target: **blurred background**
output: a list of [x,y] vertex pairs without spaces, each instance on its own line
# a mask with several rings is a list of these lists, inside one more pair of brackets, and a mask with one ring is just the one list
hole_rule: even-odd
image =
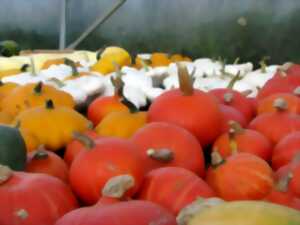
[[[270,56],[270,63],[282,63],[288,61],[300,62],[300,0],[294,0],[128,0],[125,4],[103,25],[79,46],[78,49],[96,50],[105,45],[119,45],[129,50],[132,54],[159,51],[171,53],[184,53],[194,58],[203,57],[221,57],[226,59],[228,63],[233,62],[238,57],[243,61],[257,62],[264,56]],[[0,0],[1,5],[0,12],[0,40],[11,39],[17,41],[23,49],[53,49],[58,48],[60,9],[60,0]],[[114,4],[115,0],[69,0],[68,12],[67,43],[73,42],[84,29],[94,21],[99,14],[107,12]]]

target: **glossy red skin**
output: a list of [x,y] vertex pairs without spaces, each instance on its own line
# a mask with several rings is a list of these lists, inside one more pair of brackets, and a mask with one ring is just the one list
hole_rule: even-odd
[[273,151],[272,160],[272,167],[275,171],[281,167],[286,165],[290,163],[297,154],[300,154],[300,133],[298,130],[297,132],[293,132],[281,139],[280,141],[275,147]]
[[95,147],[86,151],[81,151],[71,165],[69,178],[71,186],[79,198],[85,203],[89,205],[95,204],[101,196],[102,189],[108,180],[113,177],[116,176],[128,174],[133,176],[135,180],[135,186],[126,192],[124,197],[130,197],[137,192],[144,175],[144,168],[142,163],[135,150],[136,146],[127,140],[116,138],[103,138],[97,142]]
[[145,201],[130,201],[128,202],[123,202],[104,207],[96,207],[82,208],[69,213],[59,220],[55,225],[120,225],[157,225],[177,225],[175,216],[174,216],[168,211],[164,208],[154,203]]
[[247,98],[250,102],[251,103],[254,110],[256,116],[258,102],[257,98],[253,97],[247,97]]
[[[218,89],[214,89],[208,92],[214,96],[218,98],[219,103],[230,106],[236,109],[244,115],[247,122],[249,122],[255,115],[255,109],[254,109],[252,104],[248,98],[243,95],[239,92],[231,89],[224,88],[220,88]],[[225,102],[224,97],[225,93],[229,93],[233,94],[233,98],[231,102],[229,103]]]
[[223,116],[223,119],[221,125],[221,129],[222,133],[228,132],[230,127],[229,128],[228,122],[231,121],[235,121],[239,123],[242,127],[246,127],[248,124],[243,114],[236,109],[230,106],[220,104],[220,108]]
[[277,180],[281,179],[287,176],[288,176],[289,173],[292,173],[293,176],[289,182],[287,191],[299,198],[300,198],[300,162],[292,162],[278,169],[275,174]]
[[33,152],[30,152],[27,157],[26,169],[26,172],[37,173],[42,173],[50,175],[58,178],[65,182],[68,182],[68,173],[69,175],[68,167],[64,161],[64,160],[54,153],[49,151],[45,151],[48,155],[48,157],[44,159],[37,159],[33,157],[36,153],[36,151]]
[[152,171],[147,174],[139,193],[139,199],[151,201],[161,205],[171,211],[175,215],[177,215],[181,209],[189,204],[195,200],[199,197],[207,198],[216,196],[214,192],[208,185],[208,184],[195,174],[190,171],[183,168],[175,167],[167,167],[163,168],[160,168]]
[[[79,141],[75,139],[73,139],[66,147],[66,149],[64,155],[64,159],[68,166],[71,166],[72,163],[78,154],[84,149],[85,149],[84,145]],[[94,140],[100,139],[101,138],[95,131],[91,130],[84,132],[84,135],[86,135]]]
[[193,95],[189,96],[184,96],[179,89],[174,89],[164,93],[155,99],[151,105],[148,112],[148,118],[149,122],[166,122],[174,124],[182,127],[188,130],[195,135],[200,142],[202,147],[206,146],[214,141],[215,138],[220,134],[221,130],[220,124],[222,120],[222,116],[219,105],[214,97],[202,91],[198,90],[194,90]]
[[127,107],[123,104],[120,101],[119,97],[115,96],[105,96],[103,97],[99,97],[94,100],[89,106],[88,108],[87,115],[88,119],[93,122],[94,126],[97,126],[106,115],[111,112],[116,111],[128,111]]
[[[235,135],[235,141],[237,145],[238,149],[238,152],[245,152],[253,154],[267,161],[271,159],[273,147],[271,143],[265,136],[258,132],[254,130],[246,129],[244,129],[243,133]],[[232,155],[232,151],[230,147],[229,137],[228,133],[224,133],[216,140],[213,146],[213,150],[217,150],[223,157],[224,158],[226,158]]]
[[[0,197],[1,201],[0,208],[0,225],[53,225],[55,221],[70,211],[76,209],[78,206],[77,202],[70,188],[65,183],[58,179],[48,175],[18,172],[14,172],[13,177],[6,182],[0,185]],[[27,210],[28,216],[25,220],[15,215],[21,209]]]
[[[154,122],[148,124],[144,127],[138,130],[135,135],[131,139],[134,144],[138,146],[137,150],[137,154],[141,157],[147,172],[160,167],[165,167],[176,166],[185,168],[192,171],[196,173],[202,177],[205,175],[205,165],[203,153],[202,148],[198,141],[196,137],[186,130],[185,129],[175,125],[161,122]],[[165,162],[160,162],[151,158],[147,154],[147,150],[152,149],[150,148],[157,149],[165,148],[173,151],[174,157],[172,161],[167,163]]]
[[276,144],[284,137],[292,132],[300,130],[300,115],[292,113],[286,112],[276,112],[272,113],[265,113],[258,116],[253,120],[251,122],[248,127],[250,129],[256,130],[261,133],[269,139],[273,144]]
[[292,208],[297,209],[295,210],[300,210],[300,198],[298,198],[294,195],[288,192],[282,192],[274,190],[268,194],[264,200],[270,202],[278,204]]
[[231,201],[240,200],[258,200],[262,199],[272,190],[274,183],[274,175],[272,170],[268,164],[262,159],[252,154],[246,153],[238,153],[229,157],[228,157],[224,163],[215,168],[211,167],[208,169],[207,174],[206,180],[209,185],[213,188],[217,195],[225,200]]
[[280,98],[284,99],[287,103],[288,105],[288,109],[287,107],[286,112],[289,112],[299,114],[300,112],[300,101],[298,97],[292,94],[286,93],[280,93],[276,94],[273,94],[263,99],[258,102],[258,106],[257,113],[260,114],[272,112],[276,112],[276,108],[274,107],[273,106],[275,100],[279,98]]

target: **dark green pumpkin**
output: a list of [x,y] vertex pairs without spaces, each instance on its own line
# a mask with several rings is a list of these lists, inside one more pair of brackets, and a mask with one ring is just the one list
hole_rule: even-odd
[[8,166],[12,169],[14,170],[18,170],[19,171],[24,170],[26,162],[26,146],[23,138],[21,134],[17,128],[10,127],[6,126],[0,126],[0,164]]

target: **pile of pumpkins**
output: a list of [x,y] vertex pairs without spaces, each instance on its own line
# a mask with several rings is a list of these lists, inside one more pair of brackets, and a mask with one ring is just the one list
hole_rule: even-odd
[[135,59],[135,67],[153,64],[161,65],[176,62],[180,87],[165,92],[159,96],[145,109],[139,109],[123,95],[124,84],[118,67],[132,65],[131,58],[126,51],[113,51],[107,55],[103,54],[92,68],[105,74],[117,71],[118,75],[112,79],[115,89],[114,95],[97,97],[88,106],[86,113],[80,113],[74,109],[75,103],[71,95],[41,82],[23,85],[8,83],[0,83],[0,225],[9,225],[177,225],[300,225],[300,219],[300,65],[290,64],[279,68],[274,76],[259,91],[258,95],[254,98],[230,88],[217,88],[207,92],[193,88],[193,77],[182,62],[190,59],[179,55],[171,57],[161,53],[154,55],[151,60]]

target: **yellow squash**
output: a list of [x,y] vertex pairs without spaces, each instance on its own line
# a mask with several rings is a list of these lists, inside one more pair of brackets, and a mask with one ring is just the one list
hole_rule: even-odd
[[63,147],[71,141],[73,137],[73,132],[84,132],[90,128],[91,128],[91,122],[82,115],[69,107],[61,106],[54,106],[52,100],[46,100],[46,106],[41,106],[26,110],[19,114],[15,119],[13,124],[19,124],[20,130],[24,130],[30,138],[34,137],[37,139],[38,143],[43,145],[53,151],[57,150]]

